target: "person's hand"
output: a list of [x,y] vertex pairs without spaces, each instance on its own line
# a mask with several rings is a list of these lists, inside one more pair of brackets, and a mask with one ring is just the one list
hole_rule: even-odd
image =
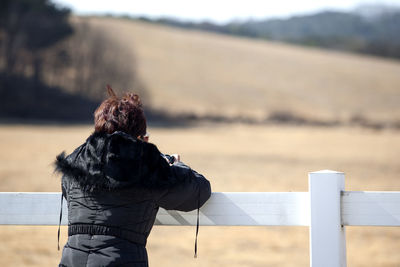
[[175,162],[179,162],[180,160],[180,155],[178,154],[167,155],[161,154],[166,161],[167,161],[170,166],[172,166]]
[[174,159],[173,163],[178,162],[180,162],[180,155],[178,154],[173,154],[170,156],[174,158]]

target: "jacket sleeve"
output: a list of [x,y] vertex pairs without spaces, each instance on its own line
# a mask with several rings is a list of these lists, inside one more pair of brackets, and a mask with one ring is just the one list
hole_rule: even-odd
[[202,175],[193,170],[182,162],[178,162],[170,166],[170,174],[175,176],[182,181],[174,185],[167,189],[162,190],[156,197],[156,204],[165,209],[169,210],[190,211],[199,208],[208,200],[211,195],[211,189],[210,182]]

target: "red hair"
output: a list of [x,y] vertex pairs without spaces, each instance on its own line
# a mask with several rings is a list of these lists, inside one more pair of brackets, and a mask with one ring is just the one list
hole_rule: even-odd
[[107,90],[110,97],[104,100],[96,110],[94,114],[95,132],[102,132],[110,134],[116,131],[122,131],[131,135],[135,138],[146,134],[147,123],[139,96],[137,94],[129,93],[125,93],[123,97],[118,98],[110,86],[107,84]]

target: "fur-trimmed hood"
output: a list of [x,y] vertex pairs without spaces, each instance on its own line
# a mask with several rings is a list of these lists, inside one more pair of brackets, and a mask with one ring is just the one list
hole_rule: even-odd
[[119,188],[137,187],[154,188],[164,188],[169,187],[179,182],[177,177],[171,174],[170,166],[162,156],[160,152],[154,144],[144,142],[133,137],[121,131],[117,131],[112,134],[100,133],[95,133],[88,137],[85,143],[78,147],[70,155],[66,156],[64,152],[57,156],[55,164],[55,171],[63,174],[65,179],[75,182],[85,191],[106,190],[113,190]]

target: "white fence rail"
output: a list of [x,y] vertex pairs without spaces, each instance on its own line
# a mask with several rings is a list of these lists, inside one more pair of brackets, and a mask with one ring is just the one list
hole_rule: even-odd
[[[213,193],[210,199],[200,210],[200,225],[232,226],[249,225],[270,226],[274,225],[291,226],[310,226],[310,266],[322,266],[327,267],[346,266],[345,226],[359,225],[386,226],[400,226],[400,192],[360,192],[344,191],[344,173],[329,171],[320,171],[309,174],[309,192],[295,192]],[[61,193],[35,193],[5,192],[0,194],[0,225],[57,225],[59,220],[60,202]],[[179,212],[160,209],[156,219],[156,225],[196,225],[196,212]],[[67,223],[67,208],[64,200],[62,225]]]

